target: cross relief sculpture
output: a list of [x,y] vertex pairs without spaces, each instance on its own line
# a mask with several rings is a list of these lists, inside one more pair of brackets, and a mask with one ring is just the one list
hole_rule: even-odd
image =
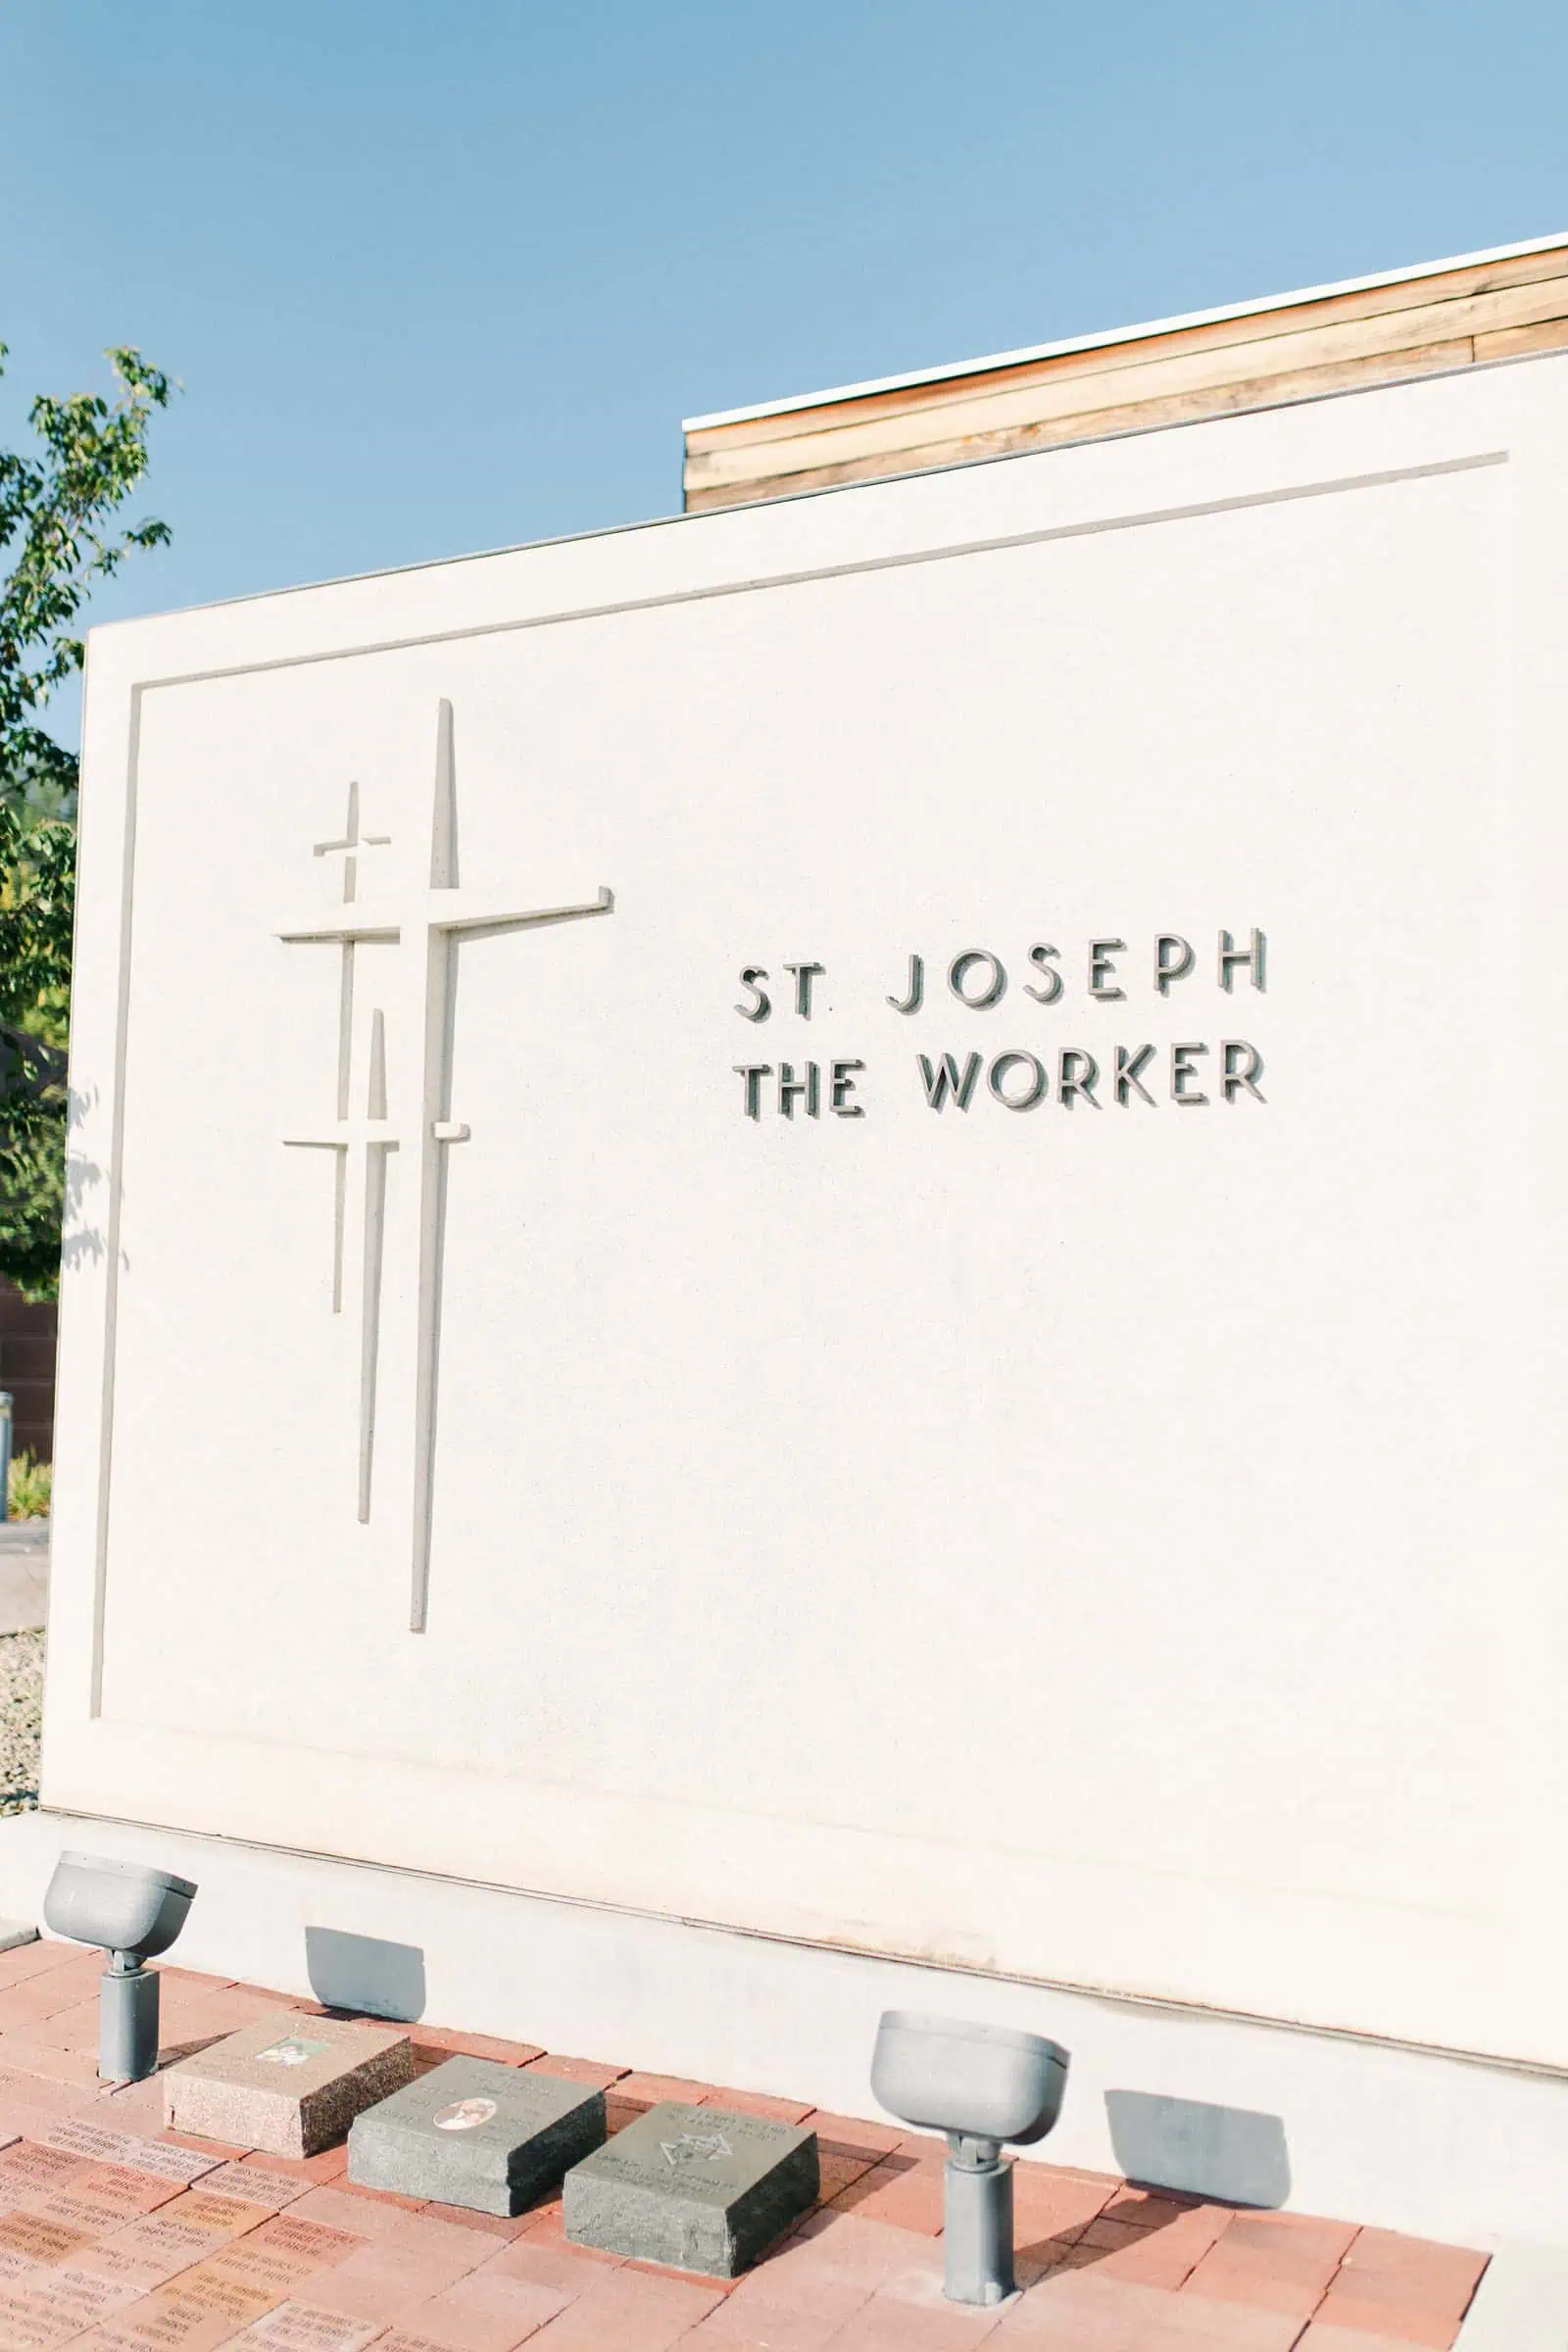
[[[342,858],[342,902],[327,912],[290,923],[277,937],[290,944],[337,944],[341,956],[335,1119],[283,1137],[285,1146],[329,1151],[334,1156],[333,1313],[343,1311],[345,1259],[354,1236],[361,1255],[358,1517],[368,1523],[371,1516],[388,1153],[405,1150],[416,1160],[416,1286],[413,1505],[411,1539],[411,1630],[422,1633],[426,1623],[438,1361],[442,1226],[446,1148],[469,1140],[471,1127],[451,1117],[453,956],[458,942],[613,911],[612,893],[602,887],[595,898],[519,909],[513,895],[463,887],[458,876],[453,705],[443,698],[438,705],[428,884],[379,890],[385,868],[367,867],[368,854],[390,847],[390,836],[361,833],[359,785],[350,784],[344,835],[315,845],[315,856]],[[352,1100],[356,947],[370,942],[395,945],[401,971],[392,995],[409,1010],[420,1048],[418,1101],[393,1117],[388,1104],[384,1005],[372,1007],[363,1115],[355,1116]]]

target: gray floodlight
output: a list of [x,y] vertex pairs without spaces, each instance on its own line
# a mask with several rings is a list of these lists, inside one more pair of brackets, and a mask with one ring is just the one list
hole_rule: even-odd
[[100,1979],[98,2073],[106,2081],[138,2081],[156,2071],[159,2046],[159,1976],[143,1964],[171,1947],[180,1931],[198,1887],[189,1881],[134,1863],[68,1852],[61,1854],[44,1900],[44,1922],[54,1934],[107,1950],[111,1964]]
[[1026,2032],[905,2011],[888,2011],[880,2020],[871,2072],[872,2091],[881,2105],[909,2125],[945,2132],[950,2150],[945,2169],[945,2292],[949,2299],[967,2304],[996,2305],[1013,2292],[1012,2161],[1002,2154],[1003,2143],[1031,2144],[1044,2137],[1058,2119],[1070,2055],[1055,2043]]

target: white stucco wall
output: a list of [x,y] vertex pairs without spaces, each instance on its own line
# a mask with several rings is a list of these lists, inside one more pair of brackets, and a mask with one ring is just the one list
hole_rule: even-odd
[[[258,600],[96,632],[89,661],[74,1086],[80,1102],[64,1328],[44,1797],[74,1809],[861,1949],[1568,2066],[1563,2011],[1565,1195],[1561,648],[1568,639],[1568,360],[1548,359],[1095,447]],[[362,1261],[351,1187],[343,1312],[331,1312],[332,1154],[281,1140],[333,1117],[341,956],[277,934],[331,905],[348,784],[362,793],[362,901],[423,906],[440,701],[453,704],[461,884],[512,911],[614,894],[612,914],[468,940],[457,953],[444,1216],[426,1630],[408,1629],[418,1376],[420,1024],[400,949],[358,947],[351,1108],[364,1111],[374,1008],[385,1013],[389,1154],[371,1516],[357,1518]],[[928,1107],[916,1056],[1041,1054],[1054,1083],[1036,1109]],[[746,1116],[735,1063],[854,1060],[862,1118]],[[944,975],[962,950],[995,953],[1009,983],[992,1009],[959,1005]],[[1219,932],[1267,935],[1266,988],[1217,983]],[[1223,1040],[1255,1048],[1265,1101],[1219,1099]],[[1152,1104],[1114,1101],[1114,1048],[1147,1043]],[[1055,1100],[1061,1048],[1100,1062],[1099,1103]],[[1191,941],[1196,969],[1162,998],[1152,979],[1157,934]],[[1207,1103],[1172,1102],[1170,1052],[1199,1043]],[[1117,939],[1118,1003],[1087,993],[1094,939]],[[824,965],[809,1021],[792,1011],[785,963]],[[772,1018],[739,1018],[744,966],[771,973]],[[926,1005],[894,1011],[912,952],[928,958]],[[1031,1001],[1043,944],[1059,949],[1060,1001]]]

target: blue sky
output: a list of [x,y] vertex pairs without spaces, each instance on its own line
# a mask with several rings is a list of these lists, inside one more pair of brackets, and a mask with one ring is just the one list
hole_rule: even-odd
[[676,512],[681,416],[1554,232],[1568,224],[1568,12],[1559,5],[1261,5],[798,0],[787,9],[732,0],[0,0],[0,336],[10,345],[0,440],[17,440],[29,395],[104,381],[103,346],[133,341],[184,385],[157,439],[145,506],[174,526],[173,549],[137,562],[94,614],[160,609]]

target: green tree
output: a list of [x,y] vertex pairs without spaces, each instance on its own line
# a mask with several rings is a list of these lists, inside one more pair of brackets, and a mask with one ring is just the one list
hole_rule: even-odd
[[146,472],[148,422],[170,401],[170,381],[131,349],[109,353],[119,390],[112,401],[95,394],[34,400],[29,419],[42,447],[36,457],[0,451],[0,551],[11,551],[9,571],[0,582],[0,1272],[35,1298],[52,1295],[58,1279],[68,1109],[64,1063],[68,1035],[77,762],[41,725],[39,715],[50,695],[81,667],[83,648],[73,627],[94,583],[115,571],[127,552],[168,543],[169,529],[159,520],[111,529],[110,520]]
[[66,1080],[75,844],[74,824],[62,817],[29,817],[17,807],[0,801],[0,1271],[31,1298],[51,1297],[57,1284],[61,1250],[68,1102]]

